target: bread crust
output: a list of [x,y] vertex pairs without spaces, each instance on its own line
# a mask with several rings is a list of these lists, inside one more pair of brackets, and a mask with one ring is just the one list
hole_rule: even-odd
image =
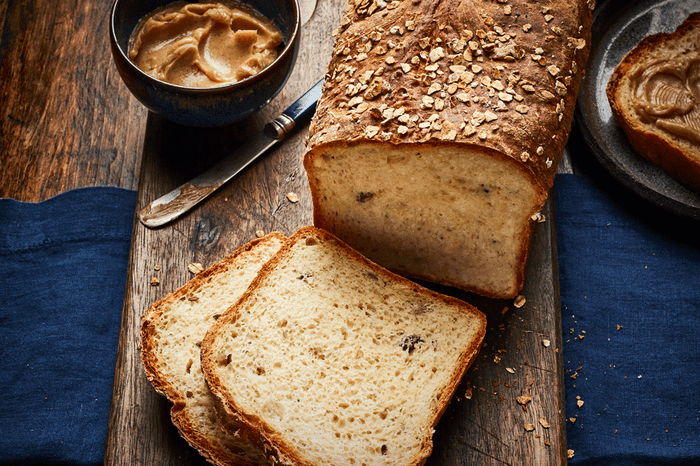
[[226,327],[238,319],[242,308],[255,291],[285,258],[296,242],[310,238],[319,238],[325,242],[332,242],[347,256],[360,263],[377,276],[387,281],[401,284],[419,294],[430,297],[460,308],[464,311],[475,316],[479,322],[479,332],[462,354],[443,393],[440,404],[436,404],[420,451],[408,466],[424,464],[432,451],[433,446],[432,437],[433,428],[437,425],[464,374],[477,357],[486,331],[486,317],[475,308],[453,297],[439,294],[393,273],[369,260],[326,231],[314,226],[307,226],[299,229],[270,261],[266,264],[238,303],[221,316],[206,335],[202,345],[202,365],[206,380],[211,390],[219,400],[223,416],[241,420],[247,435],[254,436],[265,442],[263,449],[271,464],[294,466],[321,466],[307,460],[266,422],[254,413],[246,413],[236,402],[227,389],[215,369],[217,364],[214,348],[217,339]]
[[217,466],[254,466],[266,464],[261,452],[260,456],[261,462],[250,463],[234,456],[216,445],[210,438],[197,431],[186,407],[186,395],[174,387],[170,379],[161,370],[159,332],[159,322],[164,316],[168,308],[178,301],[186,299],[216,276],[233,267],[240,258],[264,242],[274,240],[285,241],[286,237],[282,233],[274,232],[263,238],[254,240],[244,245],[222,260],[196,276],[185,285],[154,303],[143,315],[140,331],[141,342],[140,354],[146,376],[156,392],[165,397],[172,403],[170,414],[173,423],[182,437],[206,459]]
[[[639,66],[643,66],[648,55],[659,48],[667,47],[689,34],[695,33],[700,38],[700,12],[690,14],[676,30],[670,33],[659,33],[645,37],[632,49],[626,54],[614,70],[606,87],[606,94],[617,124],[622,128],[635,151],[648,160],[658,165],[671,176],[696,192],[700,192],[700,153],[695,146],[696,153],[692,154],[687,146],[688,142],[684,143],[668,134],[661,133],[660,129],[654,129],[652,124],[641,121],[638,115],[625,106],[623,94],[629,92],[630,77]],[[694,105],[700,105],[699,101]]]
[[[593,3],[583,0],[560,2],[547,6],[532,2],[461,1],[430,0],[393,2],[369,15],[362,7],[376,3],[350,0],[337,35],[321,98],[311,124],[306,158],[311,158],[330,145],[362,140],[431,147],[443,144],[457,144],[467,149],[486,149],[513,159],[545,193],[550,188],[569,133],[576,97],[589,51]],[[402,109],[404,113],[388,115],[386,109]],[[470,60],[463,57],[473,47]]]

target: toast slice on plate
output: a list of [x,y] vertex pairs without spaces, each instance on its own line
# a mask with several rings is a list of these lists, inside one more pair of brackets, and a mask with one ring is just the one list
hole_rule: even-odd
[[692,13],[673,33],[660,33],[643,38],[621,61],[612,74],[607,86],[606,91],[616,122],[624,130],[633,148],[642,156],[664,169],[669,175],[696,192],[700,192],[700,13]]

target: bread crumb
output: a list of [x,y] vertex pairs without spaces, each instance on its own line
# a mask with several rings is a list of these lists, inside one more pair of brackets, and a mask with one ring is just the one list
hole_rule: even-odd
[[160,271],[161,269],[162,268],[158,265],[157,264],[154,268],[155,271]]
[[286,196],[289,201],[293,203],[297,203],[299,200],[297,194],[291,192],[286,195]]
[[549,428],[550,426],[550,425],[547,420],[542,417],[540,417],[538,421],[539,421],[540,425],[545,428]]
[[516,396],[516,401],[521,405],[526,405],[532,401],[531,395],[525,394],[517,397]]
[[568,459],[572,459],[574,456],[574,450],[572,449],[568,449],[567,452],[567,457]]
[[579,399],[576,403],[579,409],[584,405],[584,401]]
[[257,238],[261,238],[265,236],[265,234],[263,230],[257,230],[255,233],[255,234]]
[[536,427],[532,424],[526,423],[524,426],[525,430],[529,432],[533,431],[535,428]]
[[549,347],[551,342],[550,341],[550,340],[545,339],[543,340],[542,341],[543,346],[548,347]]
[[160,283],[157,277],[152,277],[151,282],[150,281],[151,286],[158,286]]
[[204,271],[204,269],[201,263],[189,263],[188,268],[189,272],[196,275]]
[[465,399],[470,400],[472,397],[473,393],[473,389],[470,381],[467,381],[467,386],[465,392]]

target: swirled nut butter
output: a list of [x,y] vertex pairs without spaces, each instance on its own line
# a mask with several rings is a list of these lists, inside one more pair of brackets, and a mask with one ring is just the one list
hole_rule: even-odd
[[632,77],[632,83],[635,89],[633,107],[642,120],[654,124],[658,127],[676,136],[700,144],[700,57],[696,52],[678,58],[660,59],[636,71]]
[[131,36],[129,46],[129,57],[140,69],[157,79],[177,85],[200,88],[219,86],[239,81],[256,74],[268,66],[276,59],[283,36],[273,23],[243,3],[192,3],[178,2],[157,10],[141,20]]

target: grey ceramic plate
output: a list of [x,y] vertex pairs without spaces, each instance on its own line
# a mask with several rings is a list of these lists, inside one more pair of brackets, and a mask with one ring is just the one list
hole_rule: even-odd
[[700,194],[695,193],[673,179],[657,166],[639,156],[630,145],[624,132],[616,126],[605,92],[610,75],[623,56],[644,37],[659,32],[672,32],[692,11],[700,11],[700,0],[642,0],[634,1],[608,0],[597,8],[594,15],[592,48],[578,100],[576,119],[584,139],[603,166],[619,181],[628,188],[650,202],[679,215],[700,220]]

